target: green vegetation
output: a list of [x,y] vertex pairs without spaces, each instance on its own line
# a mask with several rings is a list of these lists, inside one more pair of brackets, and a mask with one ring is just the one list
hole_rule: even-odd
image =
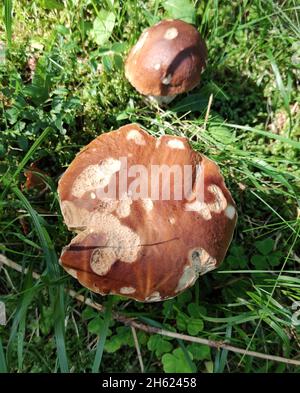
[[[204,0],[192,2],[188,0],[147,1],[47,0],[19,1],[5,0],[1,3],[0,46],[0,253],[22,266],[22,273],[3,265],[0,274],[0,300],[6,304],[7,326],[0,326],[0,371],[28,372],[139,371],[140,367],[131,328],[110,318],[110,309],[143,323],[183,334],[227,342],[241,348],[300,360],[300,320],[295,302],[300,301],[300,217],[300,105],[299,83],[300,69],[300,37],[299,6],[295,0],[247,0],[239,1]],[[164,133],[187,136],[195,149],[218,162],[238,207],[239,218],[233,241],[224,263],[215,271],[199,278],[195,286],[178,297],[160,304],[142,304],[117,297],[102,298],[83,288],[57,265],[61,248],[72,238],[62,220],[56,190],[58,179],[81,147],[100,134],[117,128],[130,122],[136,122],[157,136]],[[167,109],[158,109],[147,104],[125,79],[123,65],[127,53],[144,28],[166,17],[177,17],[196,24],[206,41],[209,51],[208,66],[198,89],[177,98]],[[300,372],[300,367],[240,354],[137,330],[137,339],[146,371],[185,372]],[[100,313],[69,296],[65,289],[71,289],[107,307],[105,313]],[[33,163],[44,173],[36,175],[42,180],[38,187],[25,188],[25,174]],[[39,279],[32,278],[32,271],[42,274]],[[211,94],[214,98],[209,112],[207,108]]]

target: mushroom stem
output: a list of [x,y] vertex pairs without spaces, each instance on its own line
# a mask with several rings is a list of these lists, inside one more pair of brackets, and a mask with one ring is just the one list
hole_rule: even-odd
[[150,102],[154,102],[159,105],[168,104],[175,99],[177,95],[159,96],[148,95],[147,97]]

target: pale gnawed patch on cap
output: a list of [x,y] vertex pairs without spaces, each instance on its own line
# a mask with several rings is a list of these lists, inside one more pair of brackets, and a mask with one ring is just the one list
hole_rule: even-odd
[[142,198],[141,200],[143,207],[146,211],[147,212],[151,212],[151,210],[152,210],[154,206],[153,201],[149,198]]
[[108,158],[100,164],[90,165],[83,170],[80,175],[76,178],[72,187],[72,193],[75,197],[79,198],[83,196],[85,192],[94,190],[99,188],[103,188],[108,185],[113,175],[120,170],[121,162],[112,158]]
[[121,224],[117,218],[110,214],[107,215],[96,213],[92,219],[91,226],[94,230],[93,232],[97,233],[101,227],[101,234],[103,234],[105,238],[105,243],[93,251],[90,261],[91,269],[97,274],[101,276],[107,274],[113,264],[118,260],[129,263],[134,262],[137,258],[138,252],[140,248],[140,241],[139,236],[126,226]]
[[[218,186],[213,184],[208,186],[207,188],[210,193],[214,195],[214,201],[209,203],[204,202],[196,199],[195,201],[188,203],[185,206],[186,211],[193,211],[197,212],[206,220],[212,220],[212,213],[222,213],[225,209],[225,215],[226,213],[227,201],[222,191]],[[229,209],[229,215],[231,212]]]
[[116,212],[119,217],[122,218],[129,216],[130,214],[132,202],[132,199],[127,193],[123,195],[119,201],[118,207],[116,208]]
[[162,79],[162,83],[165,85],[169,85],[172,79],[172,74],[169,74]]
[[236,214],[236,210],[235,209],[232,205],[228,205],[225,210],[225,214],[229,219],[233,219],[234,218]]
[[136,144],[141,145],[145,145],[145,139],[144,139],[142,134],[137,130],[135,129],[133,129],[129,131],[126,138],[128,139],[126,140],[131,140],[135,142]]
[[176,288],[175,291],[175,293],[181,292],[182,291],[194,284],[194,283],[198,277],[193,267],[194,266],[185,266],[183,272],[183,273],[180,277]]
[[124,287],[120,288],[120,294],[122,294],[126,295],[135,293],[136,289],[132,287]]
[[154,302],[162,300],[159,292],[157,291],[156,291],[152,293],[147,297],[146,297],[145,301],[148,302]]
[[215,201],[211,203],[208,204],[210,212],[211,211],[212,212],[219,213],[226,209],[227,203],[227,201],[221,189],[216,185],[210,185],[209,187],[208,185],[208,190],[212,193],[213,193],[215,197]]
[[170,148],[175,149],[185,149],[185,145],[184,144],[181,140],[177,139],[171,139],[167,141],[167,144]]
[[186,211],[193,211],[198,213],[206,220],[210,220],[212,217],[208,204],[205,203],[197,200],[196,201],[188,203],[185,206]]
[[202,248],[199,247],[194,249],[189,252],[189,260],[191,263],[193,267],[196,274],[198,274],[202,275],[216,268],[217,263],[216,259],[209,255],[207,251]]
[[141,36],[137,43],[135,45],[132,50],[132,52],[134,55],[140,51],[143,47],[147,39],[148,35],[148,31],[145,31]]
[[171,40],[177,37],[178,35],[178,30],[174,27],[172,28],[167,29],[164,35],[164,38],[168,40]]
[[67,200],[63,201],[60,201],[60,205],[63,216],[66,224],[70,230],[82,230],[86,228],[90,220],[90,213],[87,209],[83,208],[80,208],[74,204],[74,202]]
[[216,268],[217,263],[216,259],[210,256],[207,251],[202,248],[196,248],[189,251],[188,260],[190,264],[184,267],[183,273],[179,280],[178,284],[175,291],[179,292],[189,287],[195,282],[199,275],[202,275]]

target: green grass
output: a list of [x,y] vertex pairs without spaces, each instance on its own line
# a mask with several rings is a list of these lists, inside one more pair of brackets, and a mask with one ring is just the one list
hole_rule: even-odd
[[[0,26],[0,49],[5,46],[5,57],[0,55],[0,252],[23,267],[23,274],[3,265],[0,274],[0,300],[6,304],[8,323],[0,328],[0,372],[56,372],[139,371],[139,363],[130,327],[111,319],[111,309],[149,325],[213,340],[224,340],[241,348],[299,360],[300,324],[295,323],[296,301],[300,301],[299,253],[300,209],[300,107],[299,81],[300,71],[300,8],[294,0],[199,1],[191,3],[186,0],[150,1],[37,1],[5,1],[0,5],[3,22]],[[62,247],[72,238],[63,222],[56,193],[57,181],[81,147],[100,134],[117,128],[130,122],[136,122],[156,136],[166,133],[187,136],[193,147],[218,162],[238,207],[239,218],[233,241],[225,260],[219,269],[200,278],[195,286],[176,298],[160,304],[142,304],[114,297],[107,300],[89,292],[64,273],[57,262]],[[206,41],[209,51],[209,61],[200,86],[188,94],[180,96],[166,109],[159,110],[146,104],[142,97],[129,85],[124,76],[123,63],[127,53],[145,27],[169,16],[194,21]],[[137,331],[137,337],[146,371],[251,372],[300,372],[300,367],[257,358]],[[26,190],[24,172],[34,161],[44,172],[45,189]],[[67,295],[66,288],[71,288],[107,307],[103,315]],[[205,118],[209,98],[214,94],[208,122]],[[32,270],[42,275],[37,280],[31,278]],[[33,74],[30,62],[37,64]]]

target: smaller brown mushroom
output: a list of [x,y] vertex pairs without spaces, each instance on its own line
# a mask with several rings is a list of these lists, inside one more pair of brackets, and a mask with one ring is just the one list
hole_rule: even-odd
[[181,20],[164,20],[145,30],[129,53],[125,65],[125,76],[137,91],[160,104],[168,104],[179,94],[189,91],[196,87],[200,81],[201,73],[204,71],[207,59],[207,51],[206,46],[197,29],[192,25]]

